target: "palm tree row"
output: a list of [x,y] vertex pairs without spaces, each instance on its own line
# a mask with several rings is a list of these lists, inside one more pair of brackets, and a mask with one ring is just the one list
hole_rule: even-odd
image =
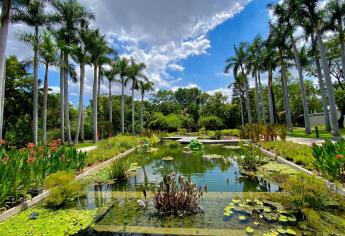
[[[269,123],[276,123],[275,111],[274,94],[272,88],[272,81],[274,72],[280,72],[286,122],[290,132],[292,128],[291,111],[289,101],[288,80],[287,71],[292,68],[297,71],[302,98],[303,114],[306,134],[311,133],[308,103],[304,81],[304,77],[307,67],[311,65],[317,77],[321,95],[324,119],[326,129],[333,132],[332,134],[338,136],[340,133],[336,113],[336,108],[334,94],[334,88],[331,75],[329,62],[327,56],[328,50],[325,43],[326,34],[331,32],[338,37],[342,67],[342,71],[345,71],[345,46],[343,24],[343,20],[345,16],[345,5],[344,1],[336,0],[330,0],[324,7],[321,0],[285,0],[268,6],[275,16],[269,25],[270,31],[267,39],[262,40],[260,36],[256,37],[251,44],[244,42],[237,47],[235,45],[235,55],[226,60],[225,72],[229,73],[231,68],[235,78],[234,89],[238,91],[235,95],[239,97],[241,107],[244,107],[242,103],[245,100],[247,117],[246,121],[251,124],[252,120],[248,92],[249,77],[254,78],[257,119],[257,123],[266,122],[265,113],[265,107],[263,103],[263,93],[260,76],[265,71],[268,75],[267,94],[268,99]],[[299,29],[303,29],[302,35],[297,35],[301,30]],[[242,116],[243,121],[245,116],[243,111]]]
[[[18,32],[18,38],[29,45],[34,50],[32,62],[33,70],[33,142],[38,143],[38,88],[39,84],[38,71],[40,62],[45,68],[45,73],[43,90],[42,123],[42,142],[46,143],[47,104],[48,84],[48,71],[51,66],[56,66],[60,68],[60,104],[61,140],[65,143],[65,136],[70,144],[77,144],[80,136],[84,140],[84,127],[83,120],[84,106],[83,101],[85,78],[85,69],[88,64],[93,67],[93,96],[92,100],[93,126],[93,141],[98,142],[97,107],[97,98],[100,94],[100,87],[103,76],[107,76],[109,83],[109,120],[113,128],[112,120],[111,85],[118,74],[122,89],[121,114],[121,132],[124,133],[124,88],[131,81],[132,101],[132,133],[135,134],[134,105],[134,90],[140,90],[142,97],[142,107],[144,92],[152,89],[152,85],[142,71],[147,67],[142,63],[136,63],[133,59],[119,58],[115,49],[110,46],[100,31],[89,27],[90,22],[95,19],[95,15],[88,11],[75,0],[54,0],[50,1],[36,0],[26,0],[16,1],[6,0],[1,3],[2,10],[0,30],[1,34],[0,39],[0,112],[0,129],[2,131],[3,106],[5,79],[5,57],[8,29],[10,20],[14,23],[21,22],[33,28],[33,32]],[[75,136],[72,143],[69,110],[69,79],[76,83],[79,79],[79,103],[77,127]],[[47,3],[54,10],[47,13]],[[141,108],[141,126],[143,126],[143,112]],[[80,72],[78,76],[75,68],[78,64]],[[105,70],[106,65],[111,69]],[[0,130],[0,139],[3,137]]]

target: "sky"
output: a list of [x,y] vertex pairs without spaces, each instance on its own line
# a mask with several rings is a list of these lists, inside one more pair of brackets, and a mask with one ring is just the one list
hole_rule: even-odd
[[[223,73],[226,59],[234,53],[233,47],[243,41],[251,42],[258,33],[265,38],[268,32],[269,13],[265,6],[275,0],[145,0],[101,0],[79,0],[86,8],[95,13],[96,19],[92,26],[99,28],[106,35],[110,45],[118,51],[121,56],[133,57],[137,61],[143,62],[147,65],[146,74],[155,84],[155,89],[166,89],[175,90],[181,87],[186,88],[197,87],[211,94],[220,91],[231,98],[231,92],[227,87],[233,80],[232,75],[227,75]],[[30,48],[16,39],[16,34],[20,31],[30,30],[26,25],[17,24],[10,27],[7,55],[16,55],[21,59],[32,57],[32,52]],[[92,95],[93,70],[90,66],[86,70],[86,79],[84,101],[87,105]],[[49,86],[54,93],[59,91],[59,77],[58,68],[51,68],[49,72]],[[69,99],[73,104],[77,104],[79,93],[79,84],[70,82]],[[112,94],[120,94],[120,85],[114,82]],[[101,87],[101,93],[107,94],[108,83],[105,79]],[[43,66],[39,69],[39,78],[42,79],[44,75]]]

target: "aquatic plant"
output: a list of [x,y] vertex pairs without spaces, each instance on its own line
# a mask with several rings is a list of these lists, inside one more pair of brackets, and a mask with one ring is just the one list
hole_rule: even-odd
[[154,205],[159,215],[176,215],[180,216],[188,214],[198,213],[202,212],[202,208],[199,204],[199,200],[203,193],[202,188],[192,183],[190,176],[186,178],[182,176],[178,176],[178,183],[176,182],[174,174],[167,174],[163,176],[163,181],[160,183],[156,193],[154,195],[153,199]]
[[193,140],[192,140],[188,146],[191,151],[199,151],[203,149],[204,147],[203,145],[199,140],[195,139]]
[[324,182],[315,177],[304,174],[289,177],[283,186],[287,195],[285,203],[294,211],[303,216],[299,226],[311,232],[335,233],[335,230],[345,231],[345,219],[337,215],[335,210],[343,208],[344,201],[341,197],[330,191]]
[[262,164],[263,156],[260,150],[261,149],[259,149],[251,144],[249,144],[247,148],[242,148],[241,151],[241,155],[237,157],[238,162],[242,169],[246,171],[257,171],[257,167]]
[[321,174],[325,176],[341,182],[345,184],[345,157],[344,159],[345,151],[345,139],[341,138],[335,143],[327,139],[321,146],[313,145],[312,149],[315,160],[313,163],[315,167]]
[[44,181],[45,187],[49,189],[50,193],[46,201],[49,208],[56,209],[64,205],[67,201],[72,201],[77,198],[83,196],[84,194],[81,183],[74,179],[75,178],[74,174],[63,171],[60,171],[55,173],[48,176]]
[[285,140],[286,139],[287,129],[284,125],[268,124],[247,124],[242,126],[241,125],[240,133],[240,137],[243,139],[250,139],[255,143],[257,143],[263,140],[268,141],[272,141],[276,140],[278,136],[283,140]]
[[129,175],[129,170],[131,165],[129,161],[125,160],[117,160],[119,161],[115,161],[111,164],[110,171],[110,177],[113,179],[126,179]]

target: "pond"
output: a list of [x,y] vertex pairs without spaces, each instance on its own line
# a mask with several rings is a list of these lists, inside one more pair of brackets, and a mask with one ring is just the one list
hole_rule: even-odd
[[[239,166],[234,157],[239,155],[239,151],[222,145],[206,145],[203,151],[190,153],[185,151],[184,145],[163,145],[156,149],[153,149],[149,152],[137,152],[126,157],[131,163],[135,163],[136,173],[127,180],[113,183],[102,183],[95,181],[87,186],[87,197],[78,202],[80,207],[90,209],[104,205],[109,204],[109,209],[94,227],[92,231],[82,232],[78,235],[140,235],[144,234],[155,235],[165,234],[194,235],[200,234],[205,235],[213,234],[224,235],[231,233],[235,235],[245,234],[246,226],[255,224],[255,232],[263,232],[269,230],[270,225],[263,221],[259,221],[242,211],[235,212],[230,216],[224,214],[224,210],[233,199],[241,199],[245,200],[254,199],[263,199],[270,200],[280,188],[275,184],[256,176],[249,177],[241,174]],[[177,179],[179,175],[190,176],[193,182],[207,191],[201,199],[201,204],[205,213],[180,217],[156,217],[152,199],[152,193],[148,197],[148,205],[145,209],[138,205],[137,200],[144,198],[142,191],[144,187],[152,192],[156,189],[163,176],[166,172],[174,172]],[[245,220],[238,220],[243,214],[247,216]]]

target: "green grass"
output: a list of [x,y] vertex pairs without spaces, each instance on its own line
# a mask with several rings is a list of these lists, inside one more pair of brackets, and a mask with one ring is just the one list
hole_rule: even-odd
[[82,143],[79,143],[76,145],[75,146],[76,149],[88,147],[95,145],[92,141],[86,141]]
[[118,136],[104,140],[99,141],[97,144],[97,149],[91,151],[87,153],[86,163],[88,167],[89,166],[95,163],[104,161],[132,148],[137,147],[139,144],[143,139],[142,137],[126,135],[118,135]]
[[268,150],[272,151],[276,154],[283,157],[288,160],[292,161],[297,164],[301,165],[310,170],[311,170],[315,169],[314,164],[315,159],[312,152],[312,148],[306,145],[293,143],[294,142],[284,141],[271,141],[269,142],[260,142],[259,145],[264,148]]
[[[294,127],[293,130],[293,132],[288,134],[288,136],[296,137],[309,138],[316,138],[315,129],[315,127],[312,127],[312,133],[310,134],[306,134],[305,132],[305,128],[303,127]],[[319,137],[325,139],[334,137],[330,132],[325,130],[325,126],[318,126],[319,132]],[[341,132],[341,136],[345,135],[345,129],[342,129]]]

